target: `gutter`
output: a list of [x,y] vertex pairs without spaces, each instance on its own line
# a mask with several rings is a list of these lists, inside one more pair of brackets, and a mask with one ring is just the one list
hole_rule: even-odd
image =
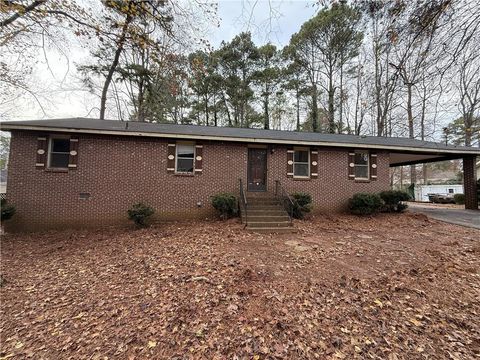
[[473,149],[469,150],[441,149],[403,146],[384,145],[349,143],[343,143],[319,141],[306,141],[282,140],[259,138],[250,138],[223,136],[201,135],[174,134],[166,133],[124,131],[114,130],[104,130],[82,129],[34,126],[29,126],[9,124],[6,127],[2,127],[1,131],[20,130],[25,130],[49,132],[56,132],[79,133],[125,136],[147,137],[160,138],[202,140],[210,140],[215,141],[272,144],[299,145],[308,146],[323,146],[330,147],[353,148],[388,150],[428,153],[449,154],[459,154],[480,156],[480,150]]

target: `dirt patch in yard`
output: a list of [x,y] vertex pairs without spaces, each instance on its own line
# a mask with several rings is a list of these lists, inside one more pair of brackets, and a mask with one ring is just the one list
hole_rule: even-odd
[[261,359],[332,359],[336,358],[409,359],[469,359],[480,356],[480,231],[434,221],[418,213],[361,218],[350,216],[320,216],[308,221],[295,222],[299,233],[280,235],[247,234],[237,222],[192,222],[134,231],[104,230],[96,232],[69,231],[24,235],[4,235],[1,241],[2,273],[1,302],[1,357],[59,359],[78,358]]

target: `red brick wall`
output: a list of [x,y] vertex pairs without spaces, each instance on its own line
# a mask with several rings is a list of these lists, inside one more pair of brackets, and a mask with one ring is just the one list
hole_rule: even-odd
[[[27,231],[63,227],[81,227],[105,225],[127,225],[126,211],[134,202],[142,201],[156,208],[158,219],[212,216],[213,210],[210,205],[210,196],[220,192],[238,192],[238,181],[240,177],[246,180],[247,170],[247,144],[204,142],[203,165],[203,175],[183,176],[167,173],[167,140],[150,138],[79,135],[78,169],[62,173],[35,168],[37,140],[37,133],[13,132],[11,143],[7,195],[10,202],[16,206],[17,214],[6,224],[9,230]],[[357,183],[347,178],[347,151],[319,151],[319,178],[308,181],[299,181],[286,178],[286,147],[278,146],[273,153],[268,152],[268,190],[273,192],[275,179],[280,179],[288,191],[306,191],[313,195],[316,211],[337,211],[343,209],[348,198],[356,192],[373,192],[389,188],[388,153],[378,153],[378,180],[370,183]],[[80,199],[79,193],[91,193],[89,200]],[[202,206],[198,207],[196,202],[201,202]]]
[[466,209],[474,210],[478,209],[478,204],[477,185],[476,166],[475,168],[476,161],[476,157],[472,156],[463,158],[464,183],[465,205]]
[[358,182],[348,179],[348,150],[326,150],[318,147],[318,179],[302,180],[286,177],[287,161],[286,147],[276,147],[273,154],[269,155],[269,162],[268,166],[269,172],[269,188],[274,192],[275,180],[279,179],[287,192],[304,191],[312,195],[314,204],[314,211],[321,212],[336,212],[345,210],[349,198],[354,194],[360,192],[378,192],[390,189],[389,180],[389,157],[388,153],[382,152],[377,152],[377,180],[368,182]]

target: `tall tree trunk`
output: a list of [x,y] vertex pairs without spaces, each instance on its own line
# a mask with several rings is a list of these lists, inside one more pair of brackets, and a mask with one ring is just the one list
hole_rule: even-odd
[[226,110],[228,121],[228,126],[231,127],[232,127],[233,124],[232,123],[231,115],[228,107],[224,92],[222,92],[222,99]]
[[264,118],[265,116],[264,123],[264,129],[268,129],[270,128],[269,115],[269,108],[268,110],[269,105],[268,101],[268,97],[266,97],[264,101]]
[[296,125],[297,131],[300,131],[300,94],[299,89],[297,84],[296,93]]
[[[413,84],[411,83],[406,83],[407,87],[407,114],[408,124],[409,134],[409,138],[413,139],[414,137],[414,126],[412,106],[412,90]],[[416,182],[416,169],[415,165],[411,165],[410,168],[410,172],[411,184],[415,184]]]
[[144,87],[143,80],[141,80],[139,84],[138,99],[138,109],[137,120],[140,122],[144,122],[145,120],[144,101]]
[[208,98],[206,95],[205,97],[204,103],[205,107],[206,124],[206,126],[209,126],[209,115],[208,102]]
[[[235,127],[239,127],[239,105],[235,105],[234,110],[234,125]],[[241,105],[240,106],[241,108]]]
[[384,136],[385,119],[382,115],[381,85],[380,68],[379,62],[380,53],[380,49],[378,37],[378,32],[377,28],[378,24],[377,21],[377,17],[372,18],[373,38],[373,43],[374,69],[375,96],[376,114],[377,136]]
[[330,64],[328,74],[328,109],[329,127],[328,132],[333,134],[335,131],[334,110],[334,96],[333,75],[333,66],[330,60]]
[[[425,86],[423,88],[422,106],[421,109],[421,120],[420,118],[421,124],[421,140],[425,142],[425,124],[426,106],[427,90]],[[423,184],[427,185],[428,179],[427,180],[428,173],[427,168],[427,164],[423,163],[425,164],[422,164],[422,170]]]
[[473,115],[472,112],[470,112],[464,117],[465,135],[465,146],[471,146],[472,136],[473,119]]
[[312,94],[312,128],[313,132],[317,132],[318,130],[318,108],[317,89],[316,84],[313,85]]
[[343,58],[342,60],[342,64],[340,68],[340,94],[339,113],[339,117],[338,132],[339,134],[343,132]]
[[360,102],[360,91],[361,93],[360,84],[360,77],[361,75],[360,70],[360,66],[357,68],[359,69],[357,74],[356,85],[356,96],[355,103],[354,122],[354,132],[355,136],[360,134],[357,134],[358,122],[359,106],[361,105]]
[[265,84],[265,88],[264,103],[264,129],[268,129],[270,128],[269,113],[269,97],[268,88],[267,84]]
[[400,166],[400,189],[403,190],[403,166]]
[[409,138],[413,139],[414,137],[414,126],[412,106],[412,84],[407,84],[407,115],[409,134]]
[[242,94],[241,99],[240,120],[240,127],[244,127],[246,122],[246,73],[245,65],[242,70]]
[[115,71],[118,64],[121,53],[122,53],[126,38],[126,36],[129,25],[133,19],[130,15],[127,15],[124,22],[119,40],[118,41],[113,61],[110,67],[106,78],[104,84],[102,91],[100,109],[100,119],[105,119],[106,102],[107,98],[108,90],[112,80]]
[[217,107],[216,96],[214,93],[213,99],[213,103],[214,119],[214,125],[215,127],[218,126],[217,111]]

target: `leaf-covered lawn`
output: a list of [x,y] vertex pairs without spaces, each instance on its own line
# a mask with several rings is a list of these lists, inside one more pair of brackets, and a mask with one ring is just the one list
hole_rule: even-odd
[[3,235],[1,242],[1,358],[64,359],[96,358],[243,359],[328,359],[332,358],[415,359],[470,359],[480,356],[480,231],[432,221],[421,215],[404,214],[362,219],[351,216],[317,217],[309,221],[297,222],[298,234],[266,235],[246,233],[236,221],[222,222],[177,223],[144,230],[67,231],[25,235]]

